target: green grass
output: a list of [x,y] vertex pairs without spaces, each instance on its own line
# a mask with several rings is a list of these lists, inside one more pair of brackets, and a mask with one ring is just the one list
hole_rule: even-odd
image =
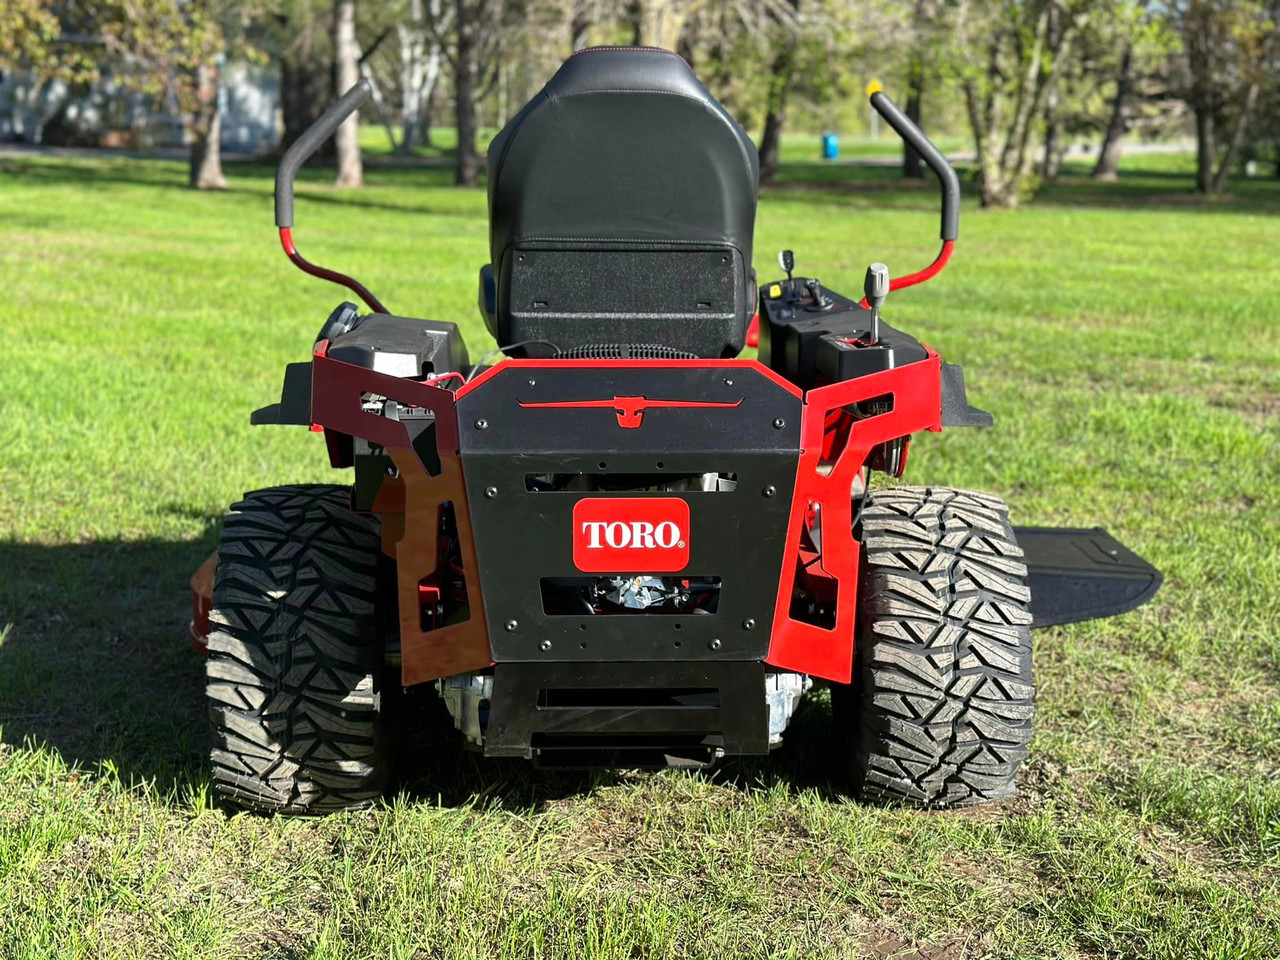
[[[1018,523],[1103,524],[1167,572],[1155,602],[1122,618],[1037,633],[1039,724],[1018,800],[995,810],[933,815],[863,806],[844,797],[825,779],[826,698],[807,703],[780,755],[706,776],[621,773],[579,778],[461,757],[426,738],[396,797],[377,811],[307,823],[228,814],[208,799],[201,664],[185,643],[186,578],[212,547],[224,506],[248,488],[333,477],[318,438],[301,429],[248,427],[248,411],[276,399],[284,363],[305,358],[312,336],[341,292],[295,272],[278,252],[270,215],[270,170],[235,165],[225,195],[189,192],[181,165],[134,161],[0,161],[0,268],[7,304],[0,341],[0,957],[873,957],[1274,958],[1280,951],[1280,338],[1275,326],[1280,183],[1252,180],[1219,202],[1193,197],[1186,158],[1136,158],[1117,185],[1094,186],[1077,167],[1018,214],[966,212],[954,264],[938,281],[889,300],[887,316],[966,367],[971,401],[996,413],[997,429],[924,436],[913,447],[909,480],[975,486],[1007,497]],[[461,323],[473,350],[487,349],[473,289],[487,247],[484,192],[453,189],[448,169],[371,168],[364,191],[333,191],[323,171],[308,172],[295,235],[306,256],[362,277],[394,311]],[[760,204],[756,259],[764,277],[779,246],[794,247],[801,271],[855,290],[870,259],[912,270],[931,258],[938,222],[932,190],[903,188],[889,170],[838,168],[813,187],[815,164],[796,156]]]

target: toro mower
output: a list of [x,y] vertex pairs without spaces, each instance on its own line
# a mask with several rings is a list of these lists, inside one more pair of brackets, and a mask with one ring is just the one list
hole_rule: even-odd
[[[275,215],[285,253],[303,271],[348,287],[372,312],[344,302],[323,323],[307,361],[288,365],[280,402],[253,413],[253,424],[300,424],[323,434],[332,466],[353,471],[346,484],[275,487],[250,493],[230,508],[216,553],[194,576],[193,642],[206,652],[214,785],[220,797],[256,810],[317,814],[371,803],[384,791],[399,736],[383,707],[401,687],[434,684],[464,742],[487,757],[526,757],[545,767],[707,765],[731,755],[764,755],[781,743],[792,714],[815,681],[830,687],[835,730],[828,747],[832,774],[864,798],[946,807],[1010,797],[1029,742],[1034,707],[1031,627],[1117,614],[1147,600],[1161,575],[1101,529],[1013,528],[1000,498],[966,490],[870,483],[873,473],[902,477],[914,434],[956,426],[991,427],[992,417],[968,404],[961,369],[879,316],[887,294],[930,279],[945,266],[958,234],[960,183],[943,155],[881,91],[871,105],[923,157],[941,182],[941,252],[926,270],[892,277],[882,263],[870,266],[862,299],[794,274],[794,256],[780,253],[781,278],[757,284],[751,253],[759,185],[755,146],[678,55],[651,48],[599,48],[576,53],[494,139],[487,154],[491,262],[479,271],[479,307],[497,348],[473,364],[456,324],[394,315],[356,280],[307,262],[294,244],[294,177],[299,167],[372,93],[363,81],[341,98],[284,156],[276,180]],[[738,358],[758,338],[758,359]]]

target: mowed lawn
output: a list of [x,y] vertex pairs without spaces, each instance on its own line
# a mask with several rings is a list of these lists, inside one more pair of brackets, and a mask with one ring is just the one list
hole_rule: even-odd
[[[858,804],[828,780],[827,696],[815,692],[774,757],[707,773],[552,775],[464,756],[433,717],[414,738],[399,793],[378,810],[315,821],[269,819],[220,810],[209,797],[202,664],[186,643],[187,577],[214,545],[223,509],[247,490],[280,483],[342,480],[328,468],[321,439],[300,428],[249,428],[249,411],[276,399],[285,362],[305,359],[316,330],[343,292],[297,273],[280,253],[272,224],[268,168],[230,165],[230,191],[212,196],[186,190],[182,165],[138,160],[0,160],[0,870],[0,957],[887,957],[1272,958],[1280,956],[1280,520],[1280,180],[1245,181],[1227,201],[1191,196],[1187,158],[1134,158],[1118,185],[1092,185],[1077,168],[1017,214],[966,211],[954,263],[935,283],[890,298],[884,314],[965,367],[971,402],[996,413],[996,429],[927,435],[913,446],[908,480],[988,489],[1008,499],[1017,523],[1103,525],[1167,573],[1155,602],[1118,619],[1037,633],[1038,726],[1018,799],[996,809],[924,813]],[[453,189],[448,169],[374,168],[364,191],[336,191],[315,171],[298,206],[296,238],[305,256],[361,277],[395,312],[461,323],[475,355],[489,348],[475,306],[476,272],[488,255],[484,192]],[[768,279],[778,247],[794,247],[800,271],[852,292],[874,258],[903,273],[933,257],[938,223],[933,190],[902,188],[893,171],[792,165],[760,204],[756,265]]]

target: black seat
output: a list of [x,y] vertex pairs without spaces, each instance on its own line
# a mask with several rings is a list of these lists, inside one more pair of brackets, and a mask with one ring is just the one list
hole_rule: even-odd
[[751,252],[758,184],[757,151],[747,136],[676,54],[651,48],[594,48],[574,54],[493,141],[488,151],[491,266],[482,271],[481,304],[491,332],[501,345],[533,340],[550,342],[509,351],[515,355],[546,356],[556,353],[646,355],[732,356],[740,351],[755,302]]

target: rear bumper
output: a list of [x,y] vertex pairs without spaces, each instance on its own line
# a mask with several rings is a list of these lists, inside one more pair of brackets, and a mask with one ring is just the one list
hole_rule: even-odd
[[769,751],[769,719],[764,665],[758,661],[636,662],[632,663],[500,663],[495,666],[489,716],[484,745],[485,756],[536,758],[547,767],[706,765],[721,755],[760,755]]

